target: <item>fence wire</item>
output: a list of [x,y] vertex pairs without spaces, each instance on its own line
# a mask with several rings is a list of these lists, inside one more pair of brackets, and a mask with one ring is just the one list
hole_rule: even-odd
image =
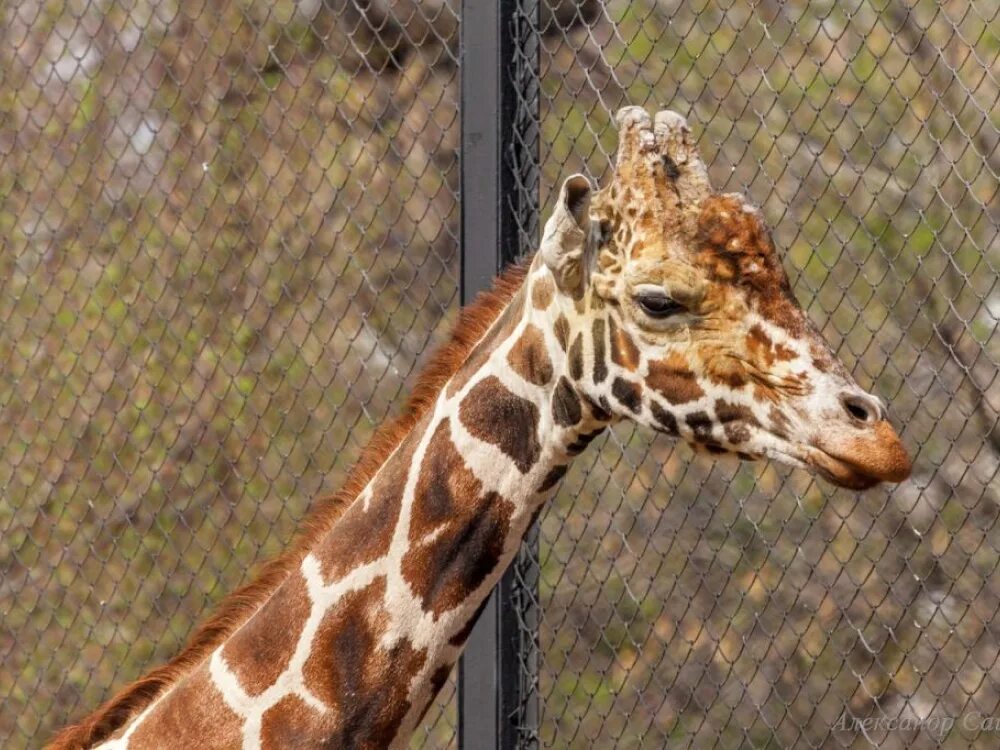
[[[173,653],[213,603],[249,576],[252,563],[283,549],[312,498],[336,488],[372,430],[399,403],[429,343],[453,320],[457,303],[459,14],[457,0],[133,2],[23,0],[0,8],[0,659],[0,746],[35,747],[54,729]],[[539,528],[537,636],[537,716],[527,711],[522,744],[561,747],[997,747],[1000,731],[981,730],[974,717],[1000,716],[1000,237],[1000,10],[993,1],[724,2],[543,0],[538,17],[541,201],[573,170],[601,179],[615,146],[611,115],[622,103],[672,107],[691,121],[716,188],[744,192],[763,209],[801,301],[861,384],[883,397],[916,460],[913,480],[897,488],[850,494],[774,465],[738,466],[693,456],[686,447],[624,427],[580,458]],[[454,748],[454,686],[448,686],[413,744]]]

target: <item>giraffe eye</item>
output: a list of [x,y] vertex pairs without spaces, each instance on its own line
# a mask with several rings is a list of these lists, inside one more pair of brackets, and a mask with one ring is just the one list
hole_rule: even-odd
[[641,295],[636,298],[637,303],[643,311],[652,318],[661,319],[669,317],[686,311],[687,307],[664,294],[661,293],[657,294],[645,294]]

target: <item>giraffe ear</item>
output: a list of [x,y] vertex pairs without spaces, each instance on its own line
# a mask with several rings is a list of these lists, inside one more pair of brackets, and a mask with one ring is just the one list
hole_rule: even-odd
[[584,283],[587,245],[590,237],[590,222],[589,211],[592,188],[590,181],[581,174],[575,174],[564,180],[554,211],[545,226],[540,251],[543,260],[552,273],[560,290],[575,297],[582,293]]

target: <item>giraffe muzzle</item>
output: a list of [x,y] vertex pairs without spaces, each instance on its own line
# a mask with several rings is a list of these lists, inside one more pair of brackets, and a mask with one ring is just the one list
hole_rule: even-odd
[[882,482],[900,483],[910,476],[912,466],[909,456],[894,428],[883,418],[858,427],[821,429],[814,445],[807,449],[803,459],[823,477],[837,485],[852,489],[866,489]]

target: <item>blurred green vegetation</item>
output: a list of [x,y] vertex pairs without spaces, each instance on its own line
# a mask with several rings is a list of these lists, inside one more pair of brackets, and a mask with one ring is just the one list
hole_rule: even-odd
[[[38,747],[49,732],[173,653],[210,607],[285,544],[313,499],[336,488],[372,430],[397,404],[428,349],[455,317],[457,212],[457,16],[448,3],[371,2],[363,15],[351,3],[224,1],[209,5],[32,0],[0,8],[0,360],[0,659],[0,732],[4,747]],[[858,733],[830,730],[842,716],[948,716],[1000,710],[998,539],[1000,225],[1000,44],[997,9],[987,2],[675,2],[543,3],[541,133],[543,202],[572,170],[601,178],[616,144],[610,116],[623,103],[673,107],[690,118],[717,188],[745,193],[765,211],[799,297],[861,383],[883,397],[918,461],[912,483],[862,495],[832,490],[799,472],[696,458],[685,448],[623,427],[580,459],[542,522],[541,740],[555,747],[870,747]],[[414,744],[451,746],[455,718],[450,686]],[[991,737],[970,737],[957,726],[945,746],[991,747]],[[873,740],[890,749],[930,739],[893,733]]]

